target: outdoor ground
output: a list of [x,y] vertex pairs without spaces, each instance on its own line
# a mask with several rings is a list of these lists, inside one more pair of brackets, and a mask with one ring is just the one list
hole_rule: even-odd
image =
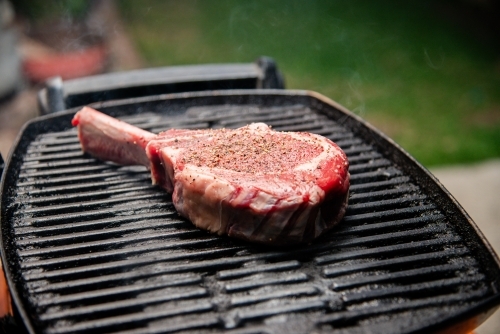
[[[478,226],[497,254],[500,254],[500,190],[500,158],[481,162],[481,163],[432,168],[431,171],[455,198],[471,217]],[[500,331],[500,310],[493,315],[481,327],[476,330],[476,334],[498,334]]]

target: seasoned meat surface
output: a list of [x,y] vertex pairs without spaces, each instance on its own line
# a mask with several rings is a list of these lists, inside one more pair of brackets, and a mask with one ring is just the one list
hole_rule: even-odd
[[251,241],[272,244],[291,244],[311,241],[332,227],[342,219],[346,209],[349,185],[348,161],[343,151],[335,144],[323,136],[307,133],[274,131],[264,123],[254,123],[238,129],[196,130],[172,129],[156,135],[110,117],[86,106],[74,116],[73,125],[77,126],[82,150],[100,159],[113,161],[120,164],[142,164],[150,169],[153,183],[159,185],[172,194],[173,203],[179,213],[201,228],[220,235],[227,235]]

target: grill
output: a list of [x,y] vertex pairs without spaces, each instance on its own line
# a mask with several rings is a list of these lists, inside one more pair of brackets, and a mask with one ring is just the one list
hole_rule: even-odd
[[348,210],[344,219],[334,230],[312,243],[292,248],[274,248],[212,235],[197,229],[176,213],[169,195],[151,185],[149,173],[141,167],[125,167],[99,161],[81,152],[75,129],[71,128],[70,121],[76,109],[39,118],[26,125],[7,161],[3,177],[1,207],[2,259],[19,317],[31,333],[168,333],[173,332],[228,333],[411,333],[436,331],[487,312],[500,303],[500,272],[498,259],[475,225],[444,188],[421,166],[389,139],[357,117],[319,94],[301,91],[265,90],[235,90],[175,94],[98,103],[92,107],[152,132],[175,128],[236,128],[252,122],[265,122],[277,130],[314,132],[335,141],[347,154],[350,162],[351,184]]

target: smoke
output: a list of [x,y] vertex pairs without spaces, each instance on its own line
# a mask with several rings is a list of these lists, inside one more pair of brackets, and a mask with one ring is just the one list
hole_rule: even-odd
[[427,49],[428,48],[424,48],[423,50],[426,63],[429,67],[435,70],[437,70],[441,69],[444,63],[445,58],[444,51],[440,48],[437,59],[433,60],[431,58]]

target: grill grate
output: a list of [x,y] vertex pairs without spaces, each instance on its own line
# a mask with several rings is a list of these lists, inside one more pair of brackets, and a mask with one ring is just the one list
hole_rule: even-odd
[[177,215],[168,195],[151,185],[148,172],[138,167],[123,167],[101,162],[81,153],[75,129],[47,132],[39,135],[30,142],[18,170],[16,193],[2,215],[11,215],[12,245],[15,249],[21,289],[27,300],[27,309],[37,330],[44,333],[162,333],[182,331],[253,333],[358,332],[386,333],[409,332],[459,313],[490,295],[492,290],[478,262],[446,216],[429,196],[407,175],[373,146],[330,118],[307,106],[301,105],[274,107],[219,105],[167,114],[149,112],[121,117],[121,119],[150,131],[157,132],[170,128],[240,127],[250,122],[265,122],[277,130],[315,132],[336,141],[348,155],[351,165],[351,192],[348,210],[343,222],[333,231],[312,244],[290,249],[276,249],[211,235],[197,229]]

